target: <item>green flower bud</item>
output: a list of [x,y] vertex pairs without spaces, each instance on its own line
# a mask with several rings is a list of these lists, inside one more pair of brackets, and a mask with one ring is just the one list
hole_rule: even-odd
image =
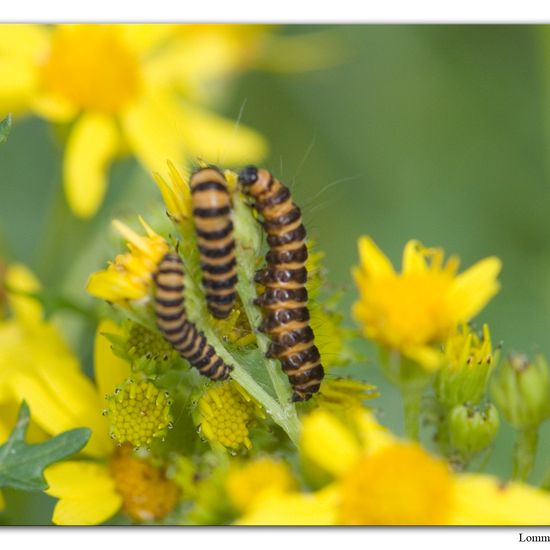
[[518,429],[536,427],[550,417],[550,375],[547,363],[540,354],[532,362],[523,354],[513,354],[507,360],[497,374],[492,385],[492,393],[494,400],[507,421]]
[[463,325],[446,343],[444,349],[445,363],[438,372],[435,382],[435,390],[439,401],[449,408],[465,403],[477,404],[482,400],[486,392],[487,383],[492,370],[498,361],[498,353],[493,353],[490,334],[488,326],[484,324],[482,333],[480,334]]
[[477,407],[466,405],[458,405],[453,408],[449,416],[449,428],[450,442],[453,448],[457,450],[463,456],[468,458],[485,449],[492,444],[498,431],[500,423],[497,409],[491,403],[481,407]]

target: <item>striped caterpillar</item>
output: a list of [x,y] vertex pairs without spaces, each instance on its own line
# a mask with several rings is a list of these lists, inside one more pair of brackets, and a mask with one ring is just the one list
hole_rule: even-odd
[[254,206],[263,219],[263,226],[266,232],[269,251],[266,256],[267,268],[257,272],[255,281],[265,286],[265,290],[255,301],[264,311],[264,319],[259,329],[269,335],[271,340],[266,356],[279,359],[293,389],[292,401],[306,401],[319,390],[324,374],[319,352],[314,343],[314,334],[309,324],[308,295],[305,286],[307,275],[305,264],[308,254],[305,242],[306,230],[302,223],[300,210],[292,200],[289,189],[271,175],[267,170],[249,166],[239,174],[239,180],[244,192],[254,199]]
[[190,182],[194,219],[198,241],[199,250],[201,257],[202,281],[205,292],[208,309],[215,318],[224,319],[229,315],[235,303],[236,297],[235,286],[237,282],[235,251],[235,243],[233,235],[233,224],[230,217],[231,201],[225,179],[219,170],[213,167],[205,167],[198,170],[192,174]]
[[203,375],[214,381],[218,381],[227,379],[232,368],[219,357],[212,346],[207,342],[204,334],[198,331],[195,325],[188,320],[184,304],[184,279],[183,264],[179,255],[174,253],[167,253],[161,260],[154,276],[155,288],[154,305],[158,328],[167,340],[179,353],[185,359]]

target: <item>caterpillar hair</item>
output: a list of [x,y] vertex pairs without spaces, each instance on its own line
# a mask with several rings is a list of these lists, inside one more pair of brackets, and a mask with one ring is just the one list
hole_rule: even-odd
[[167,340],[179,353],[185,359],[203,375],[214,381],[219,381],[227,379],[232,368],[219,357],[212,346],[208,343],[204,334],[197,330],[196,326],[188,320],[184,303],[184,279],[183,264],[179,255],[175,253],[167,253],[161,260],[154,276],[155,288],[154,305],[158,328]]
[[202,282],[205,292],[208,309],[215,318],[223,319],[227,317],[235,304],[236,296],[235,288],[237,281],[235,246],[232,221],[230,217],[231,205],[231,200],[226,181],[221,172],[216,167],[203,167],[192,174],[190,184],[192,197],[193,213],[201,260]]
[[239,181],[244,192],[253,198],[255,208],[262,218],[262,223],[267,235],[269,250],[266,256],[267,267],[257,272],[255,280],[264,286],[265,290],[256,300],[256,304],[263,308],[264,320],[259,328],[270,336],[271,342],[266,356],[280,359],[283,370],[288,376],[293,389],[292,401],[306,401],[319,390],[324,374],[319,352],[314,343],[314,334],[309,324],[308,297],[306,286],[307,274],[305,264],[308,254],[305,242],[306,231],[302,221],[300,210],[292,200],[290,190],[266,170],[248,166],[239,175]]

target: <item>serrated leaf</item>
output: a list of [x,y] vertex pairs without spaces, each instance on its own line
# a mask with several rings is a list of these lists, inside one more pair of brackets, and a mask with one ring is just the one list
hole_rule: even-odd
[[65,459],[82,449],[87,442],[91,434],[91,430],[87,428],[80,428],[67,431],[39,444],[28,444],[24,441],[30,418],[28,405],[23,401],[20,409],[16,425],[6,443],[0,446],[0,488],[9,487],[26,491],[42,491],[48,487],[43,475],[43,470],[53,463]]
[[12,118],[11,114],[9,114],[1,121],[0,122],[0,144],[4,143],[6,142],[12,127]]

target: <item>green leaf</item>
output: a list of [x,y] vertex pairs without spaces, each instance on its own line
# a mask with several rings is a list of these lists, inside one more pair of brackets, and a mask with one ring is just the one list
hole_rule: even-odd
[[39,444],[25,444],[25,436],[30,419],[28,406],[24,401],[20,409],[16,425],[6,443],[0,447],[0,487],[9,487],[26,491],[44,491],[48,486],[43,476],[43,470],[53,463],[66,458],[82,449],[91,435],[91,430],[87,428],[80,428],[67,431]]
[[12,118],[11,114],[9,114],[1,121],[0,122],[0,144],[4,143],[6,142],[12,127]]

